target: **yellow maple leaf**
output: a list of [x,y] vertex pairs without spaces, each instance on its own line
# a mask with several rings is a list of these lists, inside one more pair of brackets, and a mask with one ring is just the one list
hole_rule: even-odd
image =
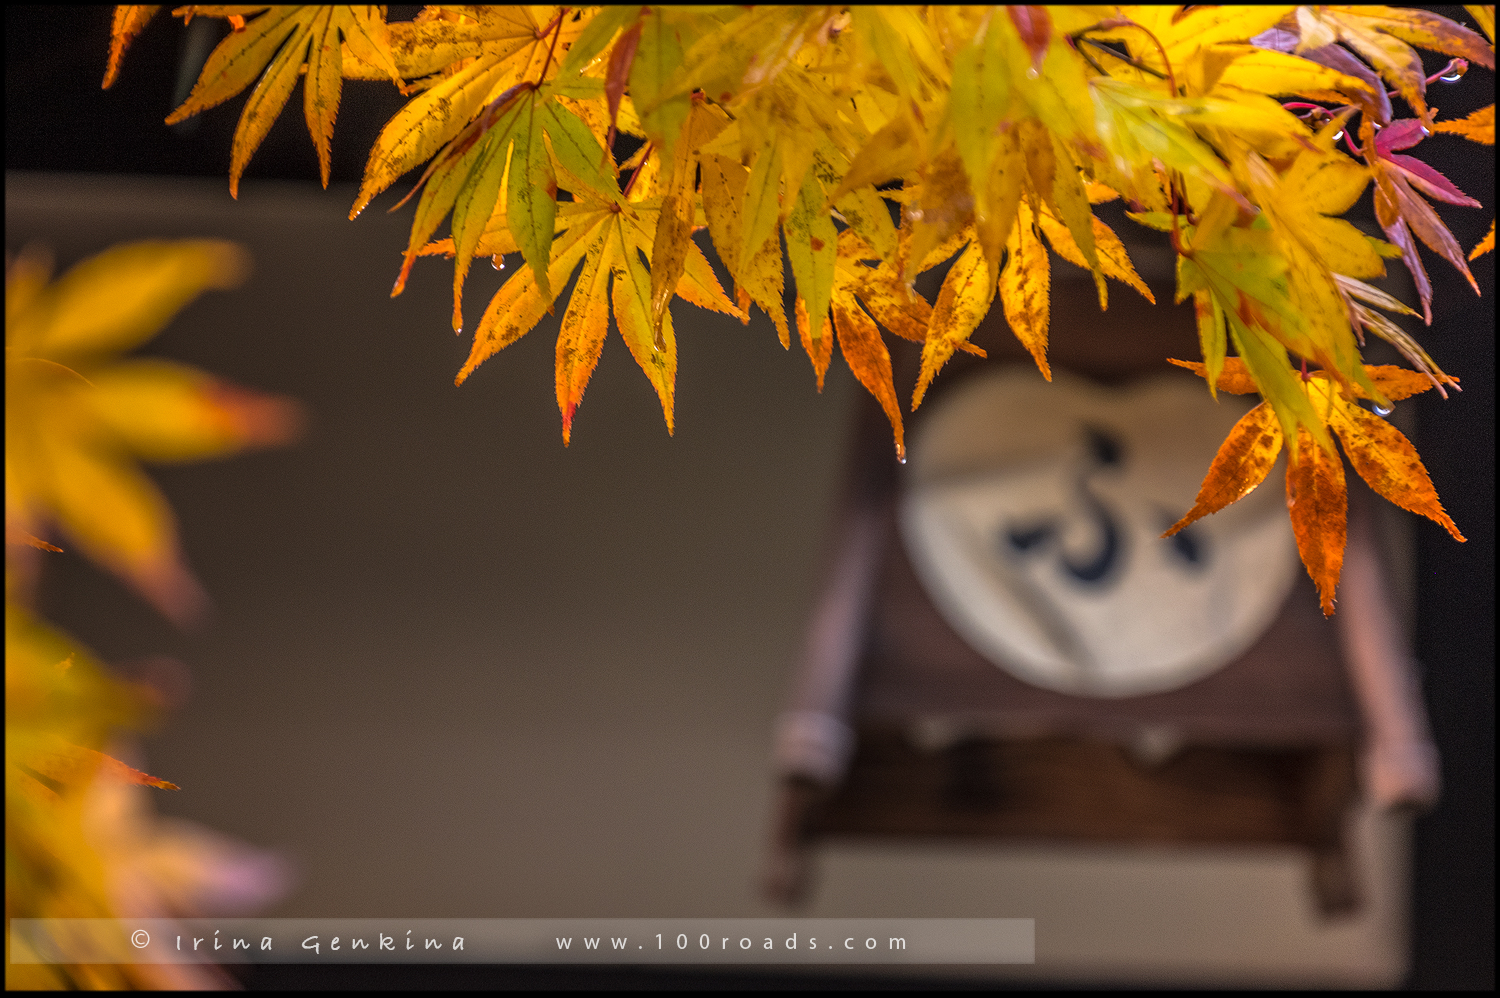
[[299,423],[299,411],[293,402],[239,389],[186,366],[162,360],[119,360],[117,355],[151,338],[176,312],[205,289],[236,286],[248,269],[248,256],[233,243],[202,241],[125,243],[83,262],[49,285],[50,265],[36,254],[25,254],[6,271],[6,537],[43,537],[56,525],[69,545],[122,577],[169,617],[186,622],[202,607],[203,595],[180,555],[172,515],[163,497],[136,465],[136,459],[161,462],[194,460],[291,440]]

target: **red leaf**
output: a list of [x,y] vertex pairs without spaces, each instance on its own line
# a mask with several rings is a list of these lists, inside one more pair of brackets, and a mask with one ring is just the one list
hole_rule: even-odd
[[1401,119],[1392,122],[1376,134],[1375,142],[1378,153],[1383,156],[1393,150],[1409,149],[1422,141],[1430,133],[1418,119]]
[[1391,176],[1396,203],[1402,217],[1410,226],[1412,231],[1427,245],[1463,273],[1477,294],[1480,290],[1467,265],[1465,255],[1454,237],[1432,208],[1412,191],[1402,175]]
[[106,754],[90,748],[59,742],[54,750],[37,754],[23,760],[26,766],[47,779],[64,787],[81,786],[96,777],[103,776],[125,782],[173,790],[181,789],[177,785],[135,769]]
[[1425,323],[1431,326],[1432,316],[1430,306],[1432,291],[1430,281],[1417,251],[1415,241],[1405,220],[1400,215],[1394,193],[1394,184],[1383,169],[1375,169],[1376,184],[1375,201],[1377,220],[1390,241],[1400,249],[1402,258],[1414,281],[1422,305]]
[[611,125],[606,147],[612,147],[619,106],[626,88],[644,23],[638,19],[635,24],[624,30],[613,47],[607,67],[604,87],[607,99]]
[[125,782],[143,785],[161,789],[180,790],[179,786],[174,783],[160,779],[133,768],[106,754],[99,753],[99,773]]

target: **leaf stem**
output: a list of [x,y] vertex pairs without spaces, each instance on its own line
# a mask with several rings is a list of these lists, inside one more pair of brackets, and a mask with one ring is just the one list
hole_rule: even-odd
[[1076,43],[1079,41],[1088,41],[1087,39],[1070,37],[1069,41],[1074,51],[1078,53],[1096,72],[1102,76],[1109,77],[1108,73],[1088,52],[1081,48]]
[[1180,96],[1179,91],[1171,65],[1165,49],[1161,42],[1154,33],[1132,20],[1131,24],[1144,32],[1151,40],[1162,57],[1165,69],[1165,75],[1174,98]]
[[622,192],[622,197],[628,197],[637,179],[648,160],[654,149],[654,142],[648,144],[642,156],[641,161],[634,170],[630,178]]
[[[1123,54],[1100,42],[1081,36],[1076,36],[1076,40],[1087,44],[1131,66],[1139,71],[1147,74],[1157,79],[1169,79],[1169,75],[1148,66],[1133,57]],[[1107,72],[1089,56],[1075,46],[1075,50],[1081,55],[1097,70],[1103,75],[1108,76]],[[1174,83],[1174,97],[1176,95]]]
[[560,7],[552,22],[541,30],[537,38],[544,36],[548,30],[552,31],[553,37],[545,60],[537,81],[539,85],[545,78],[546,72],[550,65],[560,33],[563,20],[569,9],[568,7]]

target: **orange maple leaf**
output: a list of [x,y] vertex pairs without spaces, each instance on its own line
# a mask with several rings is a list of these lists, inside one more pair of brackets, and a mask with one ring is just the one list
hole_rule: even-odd
[[51,750],[17,761],[18,768],[49,791],[56,792],[64,788],[84,784],[97,777],[103,777],[126,783],[137,784],[161,789],[180,790],[179,786],[136,769],[107,754],[94,749],[59,741],[51,745]]
[[[1413,445],[1396,427],[1357,404],[1326,372],[1315,371],[1298,383],[1339,440],[1352,466],[1372,489],[1398,506],[1438,522],[1459,542],[1466,540],[1441,505],[1434,486]],[[1319,589],[1324,615],[1332,615],[1347,533],[1347,497],[1342,460],[1317,445],[1309,430],[1299,427],[1286,478],[1288,508],[1301,559]],[[1263,402],[1237,421],[1212,463],[1191,510],[1162,536],[1173,535],[1201,517],[1218,511],[1253,491],[1266,477],[1282,449],[1286,437],[1268,402]],[[1373,384],[1393,401],[1431,389],[1435,383],[1425,375],[1390,365],[1366,365],[1364,369]],[[1255,390],[1243,360],[1229,357],[1217,382],[1217,390],[1243,394]],[[1170,362],[1206,377],[1205,364],[1174,360]]]

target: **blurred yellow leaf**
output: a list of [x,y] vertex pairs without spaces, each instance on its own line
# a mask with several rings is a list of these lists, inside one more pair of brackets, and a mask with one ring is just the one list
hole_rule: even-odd
[[168,461],[195,460],[287,441],[297,432],[300,415],[293,403],[229,386],[201,372],[165,361],[118,361],[115,355],[148,339],[191,299],[208,287],[229,287],[241,280],[249,267],[245,253],[233,244],[211,241],[127,243],[83,262],[50,286],[37,281],[38,270],[23,256],[7,274],[6,383],[6,531],[44,538],[52,525],[83,553],[118,574],[175,621],[190,620],[202,605],[202,593],[181,559],[171,512],[156,487],[135,467],[135,460]]

